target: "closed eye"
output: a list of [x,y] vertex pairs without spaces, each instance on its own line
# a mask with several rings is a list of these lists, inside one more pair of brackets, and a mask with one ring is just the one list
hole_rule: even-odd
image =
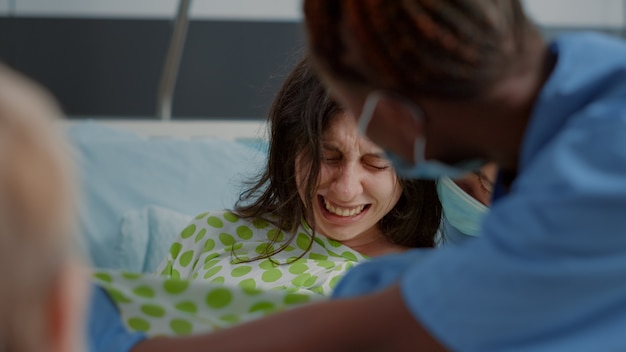
[[335,148],[327,147],[329,146],[324,146],[322,154],[322,161],[329,164],[335,164],[341,161],[343,156],[342,153]]
[[328,165],[337,165],[341,163],[341,159],[324,159],[323,162]]
[[330,164],[334,164],[338,163],[342,161],[342,157],[337,155],[325,155],[322,157],[322,161],[325,163]]
[[386,170],[390,168],[390,166],[386,165],[382,166],[367,164],[366,164],[367,166],[376,170],[381,171]]
[[372,169],[380,171],[386,170],[392,168],[388,160],[377,155],[367,155],[362,158],[362,160],[363,164]]

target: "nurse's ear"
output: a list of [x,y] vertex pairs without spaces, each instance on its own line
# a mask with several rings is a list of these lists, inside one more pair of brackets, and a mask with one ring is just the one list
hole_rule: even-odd
[[44,346],[48,346],[48,352],[82,352],[87,350],[84,340],[86,333],[84,323],[84,317],[87,307],[87,303],[89,295],[88,276],[88,272],[75,263],[72,263],[68,261],[60,271],[51,291],[44,314],[45,324],[47,330],[44,335],[47,340]]

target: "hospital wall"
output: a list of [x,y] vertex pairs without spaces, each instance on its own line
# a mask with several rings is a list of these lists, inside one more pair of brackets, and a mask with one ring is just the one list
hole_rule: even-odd
[[[158,83],[163,65],[178,1],[171,0],[0,0],[0,59],[40,81],[54,92],[69,115],[75,117],[154,118]],[[273,96],[285,75],[301,53],[304,43],[299,0],[192,0],[190,15],[191,21],[174,97],[173,116],[179,119],[215,118],[244,119],[264,117]],[[625,36],[626,0],[525,0],[524,5],[548,37],[564,31],[579,29],[594,29]]]
[[[157,91],[177,7],[178,0],[13,0],[0,0],[0,58],[27,74],[39,80],[53,91],[71,116],[82,117],[86,116],[152,118],[156,112]],[[292,0],[198,0],[191,3],[189,28],[174,97],[173,114],[175,118],[258,118],[264,116],[275,93],[283,79],[302,52],[304,37],[299,18],[299,6]]]

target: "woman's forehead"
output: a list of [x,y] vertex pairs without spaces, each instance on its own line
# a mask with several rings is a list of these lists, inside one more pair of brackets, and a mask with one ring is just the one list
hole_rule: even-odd
[[366,137],[361,135],[358,130],[356,122],[351,114],[346,112],[341,112],[334,117],[322,136],[322,146],[325,148],[339,149],[343,151],[347,149],[356,148],[364,152],[377,154],[382,152],[382,148],[381,148]]

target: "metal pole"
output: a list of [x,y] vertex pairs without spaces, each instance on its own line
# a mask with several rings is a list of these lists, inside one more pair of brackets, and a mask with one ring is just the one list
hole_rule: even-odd
[[172,114],[173,98],[178,70],[184,47],[189,20],[188,16],[191,0],[180,0],[176,17],[174,24],[174,31],[173,31],[160,81],[157,99],[157,117],[162,120],[170,120]]

